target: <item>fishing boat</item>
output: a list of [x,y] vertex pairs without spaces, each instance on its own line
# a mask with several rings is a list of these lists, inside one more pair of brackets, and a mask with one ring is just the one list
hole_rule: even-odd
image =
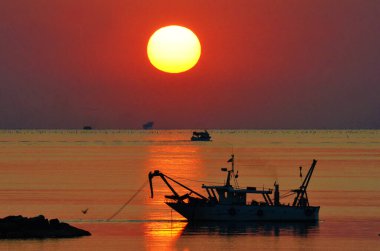
[[209,141],[211,140],[211,136],[209,134],[207,130],[203,131],[205,132],[200,132],[194,131],[192,137],[191,136],[191,141]]
[[[222,168],[221,171],[226,172],[227,177],[224,185],[202,185],[202,189],[206,191],[206,196],[199,193],[170,177],[157,170],[149,173],[148,177],[150,185],[151,196],[153,199],[153,186],[152,179],[159,176],[173,193],[165,196],[167,205],[191,222],[213,221],[217,222],[246,221],[285,221],[289,222],[296,221],[318,221],[319,217],[319,206],[311,206],[308,199],[307,190],[310,180],[317,162],[317,160],[313,160],[308,172],[299,188],[291,190],[284,196],[294,195],[293,203],[285,204],[281,203],[279,185],[276,181],[274,184],[274,189],[270,189],[248,186],[244,188],[239,187],[237,180],[238,178],[238,170],[235,174],[234,159],[234,155],[227,161],[231,163],[231,168]],[[187,193],[180,195],[173,187],[170,183],[174,183],[185,189]],[[247,197],[260,196],[261,201],[253,199],[248,201]]]

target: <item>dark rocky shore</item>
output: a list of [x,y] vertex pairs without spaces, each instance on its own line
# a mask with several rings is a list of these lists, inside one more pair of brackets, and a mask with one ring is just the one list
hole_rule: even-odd
[[85,236],[89,236],[92,234],[90,232],[74,227],[66,223],[61,223],[58,219],[54,219],[48,220],[42,215],[30,218],[19,216],[10,216],[0,219],[0,239],[18,239],[41,238],[69,238]]

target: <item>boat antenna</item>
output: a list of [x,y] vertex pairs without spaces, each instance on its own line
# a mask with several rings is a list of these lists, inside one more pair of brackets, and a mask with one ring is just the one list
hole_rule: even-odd
[[234,152],[234,145],[232,143],[225,141],[221,143],[223,143],[229,145],[231,148],[231,153],[233,156]]
[[230,162],[232,167],[232,173],[234,173],[234,154],[232,154],[231,157],[227,162]]
[[234,182],[236,187],[239,187],[239,185],[237,181],[238,175],[238,170],[235,175],[235,167],[234,167],[235,165],[234,154],[232,154],[230,159],[226,162],[230,162],[231,164],[231,172],[230,170],[229,175],[232,175]]

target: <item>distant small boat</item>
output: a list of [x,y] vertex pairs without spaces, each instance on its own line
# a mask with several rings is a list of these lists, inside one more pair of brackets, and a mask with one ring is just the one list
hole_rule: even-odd
[[211,137],[207,131],[206,129],[204,132],[199,132],[195,131],[193,132],[193,136],[191,137],[191,141],[210,141],[211,139]]
[[154,122],[152,121],[150,121],[144,124],[142,125],[144,126],[142,126],[144,130],[152,129],[154,124]]
[[91,130],[94,129],[90,126],[85,126],[84,125],[83,130]]

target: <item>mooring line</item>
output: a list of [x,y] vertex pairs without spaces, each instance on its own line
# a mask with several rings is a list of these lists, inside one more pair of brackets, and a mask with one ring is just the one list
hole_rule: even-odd
[[109,217],[106,221],[110,221],[111,220],[119,214],[133,199],[137,196],[139,192],[143,190],[144,187],[148,184],[148,180],[146,180],[142,185],[132,196],[123,206],[116,211],[113,215]]

